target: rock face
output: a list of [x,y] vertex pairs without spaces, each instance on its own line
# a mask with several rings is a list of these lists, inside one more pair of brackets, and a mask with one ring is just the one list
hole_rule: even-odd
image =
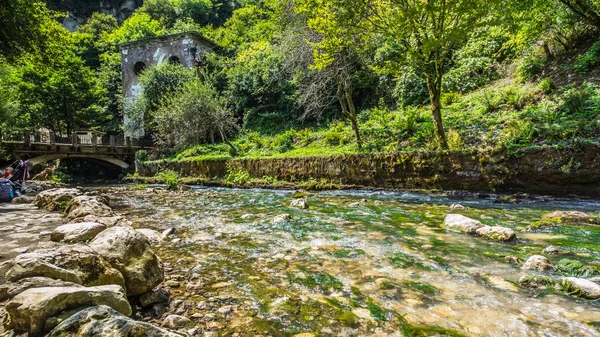
[[47,320],[65,311],[86,306],[106,305],[128,316],[132,313],[131,309],[124,292],[121,286],[115,285],[107,285],[109,286],[89,287],[53,287],[35,288],[29,289],[17,295],[6,305],[6,309],[8,316],[6,327],[17,332],[25,332],[32,336],[38,336],[44,333],[44,328]]
[[46,337],[69,337],[73,336],[84,337],[95,337],[99,336],[106,337],[133,337],[137,336],[154,337],[181,337],[182,335],[163,329],[154,326],[148,323],[135,321],[114,310],[110,306],[101,305],[92,307],[79,311],[65,320],[53,329]]
[[301,198],[296,198],[298,199],[293,199],[291,203],[290,202],[290,207],[293,207],[303,209],[307,209],[309,208],[309,204],[308,203],[305,199]]
[[140,295],[149,291],[162,282],[164,275],[162,264],[151,249],[148,239],[143,235],[130,227],[115,226],[102,232],[93,240],[88,245],[97,252],[115,268],[120,271],[124,278],[128,296]]
[[476,234],[486,239],[494,241],[503,242],[508,242],[513,241],[516,237],[515,233],[511,228],[499,227],[485,226],[476,230]]
[[600,285],[597,284],[589,280],[571,277],[561,279],[561,284],[566,291],[570,292],[574,292],[579,296],[591,299],[596,299],[600,298]]
[[529,257],[522,267],[522,269],[529,270],[533,270],[548,271],[553,269],[552,265],[546,257],[539,255],[534,255],[530,257]]
[[73,243],[82,242],[86,242],[92,239],[101,232],[106,229],[106,226],[102,224],[93,222],[89,222],[85,223],[80,223],[68,224],[57,227],[51,234],[51,240],[57,242]]
[[543,215],[542,219],[554,221],[561,223],[576,224],[591,224],[596,225],[600,224],[598,218],[586,213],[578,211],[556,211],[551,213]]
[[114,268],[100,255],[88,246],[77,244],[61,246],[55,249],[43,249],[32,252],[19,255],[14,260],[13,266],[6,274],[7,279],[14,282],[20,279],[39,276],[52,278],[87,286],[106,285],[110,284],[125,285],[124,279],[120,272]]
[[448,214],[444,220],[443,227],[448,229],[454,231],[470,234],[476,234],[476,231],[485,226],[481,222],[458,214]]
[[81,194],[79,190],[75,189],[65,189],[62,188],[58,189],[52,189],[40,192],[36,197],[34,203],[37,207],[45,209],[49,211],[60,211],[64,210],[69,202],[74,198]]
[[163,238],[161,234],[154,230],[146,228],[142,228],[140,229],[136,229],[136,231],[140,233],[146,237],[149,241],[152,246],[155,246],[160,244],[163,240]]

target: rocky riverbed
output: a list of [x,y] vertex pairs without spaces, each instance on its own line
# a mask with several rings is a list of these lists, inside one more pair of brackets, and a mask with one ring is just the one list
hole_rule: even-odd
[[600,259],[598,213],[600,203],[592,201],[540,199],[522,200],[520,204],[498,204],[496,200],[437,195],[388,192],[305,192],[193,188],[173,193],[160,187],[130,186],[126,187],[52,190],[39,194],[34,205],[13,204],[2,207],[8,234],[1,236],[3,249],[0,296],[7,336],[23,333],[53,336],[85,335],[128,336],[134,333],[161,336],[464,336],[568,336],[597,336],[600,323]]

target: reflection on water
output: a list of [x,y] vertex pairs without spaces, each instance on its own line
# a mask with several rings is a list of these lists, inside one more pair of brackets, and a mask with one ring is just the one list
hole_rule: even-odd
[[[526,227],[550,210],[581,210],[597,214],[600,201],[535,200],[516,205],[495,204],[489,199],[455,199],[440,195],[392,192],[347,191],[314,193],[308,196],[310,210],[289,209],[292,191],[217,189],[194,188],[192,192],[176,194],[151,190],[122,189],[119,193],[119,206],[137,220],[138,226],[159,229],[176,226],[179,238],[156,249],[168,266],[168,277],[179,282],[170,289],[175,298],[185,300],[185,308],[180,310],[196,321],[199,328],[224,335],[258,334],[280,336],[308,333],[319,335],[360,336],[373,334],[384,336],[406,335],[425,336],[453,335],[494,336],[596,336],[600,313],[598,302],[577,299],[561,294],[542,294],[520,289],[516,281],[526,272],[505,260],[505,256],[517,256],[524,260],[552,244],[566,250],[565,255],[547,256],[554,262],[566,256],[590,264],[599,264],[600,227],[560,227],[532,233],[525,232]],[[509,227],[517,231],[518,241],[508,244],[496,243],[465,235],[448,232],[438,227],[447,213],[458,213],[481,221],[485,224]],[[285,212],[293,217],[289,222],[274,223],[272,218]],[[469,208],[452,210],[449,205],[459,203]]]

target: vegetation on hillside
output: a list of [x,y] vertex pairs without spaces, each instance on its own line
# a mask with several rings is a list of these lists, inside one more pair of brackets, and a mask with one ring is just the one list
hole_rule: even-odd
[[[421,150],[513,147],[598,140],[600,133],[600,45],[599,34],[600,2],[595,0],[459,1],[402,1],[398,2],[317,0],[148,0],[121,24],[108,15],[96,13],[71,33],[59,24],[66,15],[50,11],[39,1],[7,0],[0,13],[0,26],[0,124],[4,133],[43,127],[59,132],[93,128],[112,133],[123,132],[123,114],[129,114],[132,120],[144,115],[146,130],[156,141],[154,159],[199,160],[208,158],[297,156]],[[210,55],[200,73],[167,63],[142,73],[143,94],[125,111],[122,94],[119,43],[183,31],[197,31],[219,44],[220,52]]]

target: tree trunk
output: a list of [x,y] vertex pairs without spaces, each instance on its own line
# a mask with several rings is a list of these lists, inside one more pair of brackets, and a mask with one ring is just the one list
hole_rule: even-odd
[[429,93],[430,96],[432,116],[434,124],[434,129],[439,145],[442,149],[447,149],[449,148],[445,132],[443,126],[442,116],[441,111],[441,79],[439,75],[438,80],[433,80],[430,76],[426,76]]
[[238,152],[237,151],[236,147],[228,140],[224,133],[220,128],[219,131],[223,141],[230,147],[232,151],[232,155],[235,156],[236,156]]
[[357,119],[356,109],[352,97],[352,91],[350,87],[345,80],[341,80],[338,84],[338,99],[340,103],[342,110],[343,115],[350,120],[352,128],[355,134],[357,145],[359,150],[362,150],[362,142],[361,138],[358,124]]

